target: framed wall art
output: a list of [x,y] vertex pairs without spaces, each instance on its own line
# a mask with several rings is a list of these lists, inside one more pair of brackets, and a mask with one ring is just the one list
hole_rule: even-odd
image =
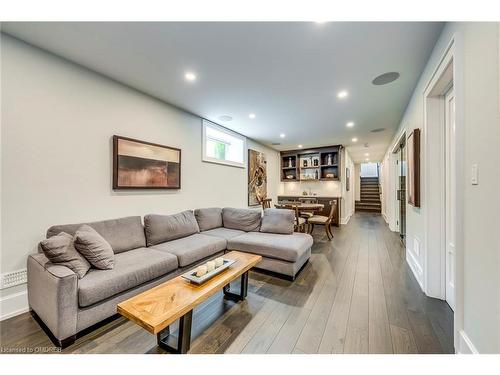
[[256,150],[248,149],[248,206],[254,206],[259,205],[261,199],[265,199],[267,196],[267,163],[265,154]]
[[176,148],[119,136],[115,135],[113,138],[113,189],[180,189],[181,185],[181,150]]
[[420,137],[420,129],[414,129],[409,135],[407,139],[407,177],[408,199],[409,204],[415,207],[420,207]]

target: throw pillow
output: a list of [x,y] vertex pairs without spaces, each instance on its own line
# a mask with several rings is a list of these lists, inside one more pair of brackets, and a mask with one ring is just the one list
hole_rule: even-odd
[[110,245],[97,231],[88,225],[83,225],[75,232],[74,242],[76,249],[96,268],[104,270],[114,269],[114,252]]
[[74,241],[72,236],[64,232],[62,232],[57,235],[41,241],[40,245],[44,253],[51,262],[55,264],[63,265],[69,268],[77,274],[78,278],[83,278],[90,268],[89,262],[78,252],[74,246]]

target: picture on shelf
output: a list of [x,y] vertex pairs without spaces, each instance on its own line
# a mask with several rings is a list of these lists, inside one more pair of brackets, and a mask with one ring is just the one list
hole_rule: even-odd
[[115,135],[113,138],[113,189],[180,189],[181,155],[181,150],[179,149]]

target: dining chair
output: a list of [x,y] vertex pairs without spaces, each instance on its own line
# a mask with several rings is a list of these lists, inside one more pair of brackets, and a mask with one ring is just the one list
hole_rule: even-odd
[[307,220],[310,226],[309,234],[312,234],[315,225],[324,225],[327,236],[330,241],[334,237],[331,229],[331,225],[337,209],[337,200],[333,200],[328,203],[331,205],[329,216],[318,215],[314,215]]
[[270,208],[271,208],[271,204],[272,200],[271,198],[264,198],[266,199],[261,199],[259,200],[261,205],[263,209]]
[[288,209],[293,210],[295,215],[294,226],[294,231],[298,232],[302,232],[304,233],[306,232],[305,228],[306,222],[306,220],[299,215],[298,208],[296,204],[278,204],[280,205],[275,205],[276,208],[281,209]]
[[[297,200],[301,203],[313,204],[317,203],[317,198],[315,197],[301,197]],[[299,211],[299,215],[307,220],[308,219],[314,215],[314,213],[309,211]]]

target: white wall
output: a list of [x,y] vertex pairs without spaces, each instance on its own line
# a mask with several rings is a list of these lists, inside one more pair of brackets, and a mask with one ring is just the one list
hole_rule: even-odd
[[[463,175],[464,209],[463,217],[456,218],[463,223],[464,280],[464,294],[463,327],[459,327],[468,339],[479,353],[500,353],[500,241],[498,236],[500,204],[496,198],[500,184],[500,97],[499,93],[500,71],[499,51],[500,46],[500,27],[498,23],[453,23],[447,25],[438,41],[409,103],[397,134],[406,129],[407,133],[414,128],[423,128],[424,120],[424,109],[423,94],[428,83],[441,58],[455,34],[463,44],[456,49],[456,57],[462,67],[455,79],[455,87],[460,88],[462,92],[457,94],[457,106],[464,106],[457,109],[457,124],[462,122],[464,129],[464,144],[457,147],[463,151],[464,170],[460,171]],[[407,251],[416,263],[412,266],[421,268],[424,275],[426,249],[424,248],[425,228],[426,196],[423,190],[421,209],[407,205]],[[425,186],[426,173],[436,173],[437,164],[423,158],[422,163],[421,187]],[[479,164],[479,185],[470,185],[470,170],[473,163]],[[428,146],[424,132],[421,147],[422,155]],[[420,242],[420,251],[414,251],[414,239]],[[391,145],[384,160],[384,165],[390,156]],[[383,186],[383,191],[389,191],[390,186]],[[463,95],[461,103],[458,99],[458,95]]]
[[355,195],[355,199],[356,201],[360,201],[361,200],[360,193],[360,184],[361,168],[361,164],[355,164],[354,167],[354,175]]
[[[173,213],[190,208],[216,206],[247,207],[247,170],[239,168],[201,162],[201,119],[74,64],[2,34],[1,41],[1,104],[2,108],[1,119],[1,273],[25,268],[27,255],[36,251],[36,247],[49,226],[55,224],[99,220],[131,215],[142,215],[150,213]],[[112,150],[111,137],[115,134],[182,148],[182,188],[177,191],[113,191],[111,187],[112,177]],[[247,147],[266,152],[268,164],[268,193],[271,198],[276,199],[279,182],[279,153],[250,140]],[[2,306],[11,294],[25,292],[25,286],[1,290]]]
[[362,163],[361,166],[361,172],[360,176],[363,177],[378,177],[378,172],[377,163]]
[[[355,199],[354,172],[355,166],[352,160],[348,151],[344,147],[342,154],[342,163],[341,180],[342,184],[341,215],[341,223],[346,224],[354,212],[355,208]],[[349,168],[350,172],[350,189],[351,190],[347,191],[346,186],[346,168]]]
[[308,193],[310,192],[319,196],[334,197],[340,197],[342,193],[342,184],[337,181],[295,181],[291,182],[280,182],[279,191],[279,195],[302,195],[304,191]]

